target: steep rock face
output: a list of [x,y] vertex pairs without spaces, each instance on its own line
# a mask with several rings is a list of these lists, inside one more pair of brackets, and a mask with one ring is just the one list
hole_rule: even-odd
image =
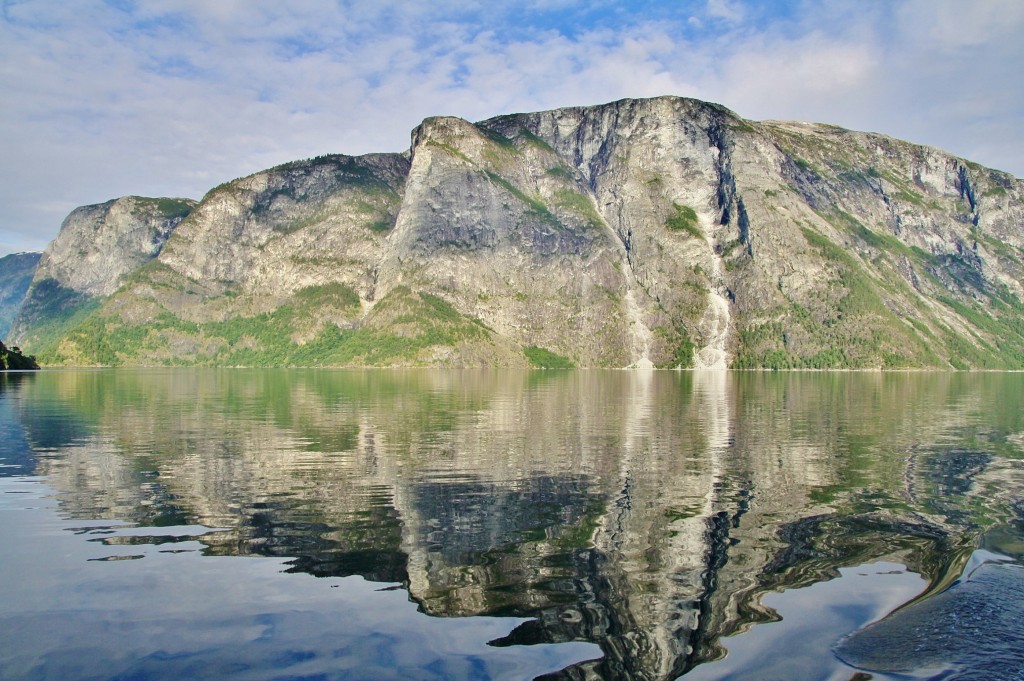
[[41,256],[23,305],[12,327],[12,336],[20,339],[28,346],[49,340],[47,330],[59,334],[64,322],[78,310],[113,293],[124,283],[124,278],[158,255],[175,227],[191,212],[196,202],[190,199],[152,198],[130,196],[76,209],[65,220],[58,235]]
[[486,127],[479,127],[453,117],[427,119],[413,134],[412,163],[403,203],[390,244],[390,250],[381,267],[379,287],[385,291],[398,284],[431,289],[452,301],[458,309],[470,311],[499,333],[525,345],[541,346],[571,357],[580,364],[625,366],[642,358],[647,350],[631,336],[625,251],[598,212],[582,178],[565,166],[553,149],[536,139],[510,138]]
[[304,287],[333,280],[342,281],[367,298],[373,286],[373,269],[383,249],[384,238],[393,227],[409,162],[399,154],[376,154],[362,157],[327,156],[308,161],[288,164],[222,185],[208,193],[190,220],[174,235],[160,261],[183,276],[200,282],[217,283],[247,294],[283,298]]
[[31,283],[41,253],[17,253],[0,258],[0,339],[6,338],[12,322],[21,305],[27,291]]
[[[1020,181],[928,148],[829,126],[745,121],[719,106],[674,97],[504,117],[485,122],[507,133],[518,126],[546,141],[587,179],[601,214],[624,244],[654,338],[676,346],[674,357],[684,359],[692,344],[695,366],[950,366],[1004,366],[1008,349],[1015,367],[1024,359],[1021,331],[1012,320],[1020,315],[1023,210]],[[1004,360],[982,358],[985,346],[999,348]]]
[[[1024,211],[1021,182],[1005,174],[988,170],[938,151],[871,134],[852,132],[830,126],[787,123],[763,124],[761,138],[774,146],[770,171],[749,161],[736,168],[737,185],[747,200],[750,240],[749,263],[733,260],[738,275],[736,302],[748,338],[735,365],[772,364],[772,357],[820,359],[824,365],[841,353],[843,363],[853,366],[1019,366],[1024,358],[1020,326]],[[778,292],[771,300],[758,299],[756,293],[770,291],[773,283]],[[796,257],[778,256],[796,250]]]
[[737,203],[730,165],[729,125],[739,125],[742,121],[723,107],[690,100],[668,97],[649,100],[625,100],[600,107],[580,107],[533,114],[500,117],[484,123],[508,134],[518,133],[543,139],[583,182],[605,223],[613,230],[625,252],[632,299],[638,309],[638,322],[649,331],[648,355],[657,365],[689,365],[695,349],[697,366],[724,368],[735,337],[721,257],[722,245],[736,238],[742,203]]
[[521,351],[425,288],[394,285],[380,291],[377,283],[379,264],[386,255],[402,198],[410,161],[401,154],[375,154],[361,157],[329,156],[291,163],[221,185],[210,191],[168,242],[160,257],[137,271],[130,282],[110,298],[89,324],[65,337],[57,358],[78,363],[81,357],[98,357],[101,363],[142,362],[146,363],[187,362],[210,364],[294,363],[335,365],[409,363],[486,364],[525,363]]
[[138,197],[124,197],[101,204],[81,207],[72,212],[64,222],[57,237],[46,249],[36,271],[35,280],[53,279],[65,287],[93,297],[106,297],[118,288],[123,277],[158,254],[173,230],[195,205],[195,201],[184,199],[153,199]]
[[168,240],[158,257],[137,268],[116,292],[86,281],[111,282],[117,268],[100,262],[98,275],[77,274],[79,289],[108,296],[101,307],[40,353],[44,360],[75,363],[336,364],[550,365],[724,368],[1024,368],[1024,200],[1021,181],[930,148],[825,125],[747,121],[718,105],[672,96],[493,118],[476,124],[452,117],[427,118],[413,133],[409,153],[327,157],[291,163],[222,185],[210,192]]

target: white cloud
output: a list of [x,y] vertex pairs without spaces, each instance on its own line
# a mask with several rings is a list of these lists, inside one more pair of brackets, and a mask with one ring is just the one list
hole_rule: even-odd
[[837,43],[819,35],[812,35],[798,41],[761,44],[733,54],[723,64],[721,70],[723,90],[738,107],[749,101],[750,106],[768,106],[773,109],[792,110],[794,102],[818,108],[821,100],[830,101],[863,90],[878,74],[879,65],[876,51],[866,45]]
[[475,120],[502,113],[605,102],[623,97],[675,94],[713,99],[748,117],[818,120],[883,132],[947,148],[987,164],[1024,174],[1024,88],[1016,71],[1024,56],[1024,2],[992,0],[969,5],[945,0],[907,0],[892,3],[792,0],[781,14],[765,8],[783,6],[725,0],[657,4],[641,15],[622,2],[478,2],[415,3],[387,1],[151,0],[135,3],[129,13],[99,0],[58,3],[29,1],[4,5],[0,21],[0,141],[0,252],[45,246],[70,208],[127,194],[199,196],[217,183],[289,160],[331,152],[399,151],[407,145],[409,131],[427,115],[452,114]]
[[1017,0],[984,0],[967,4],[959,0],[911,0],[899,6],[898,18],[907,36],[945,51],[976,47],[986,47],[997,41],[1011,40],[1018,43],[1021,38],[1021,29],[1024,25],[1024,4]]
[[707,0],[706,10],[706,14],[711,17],[722,19],[732,22],[736,22],[740,21],[744,18],[745,14],[743,5],[738,2],[732,2],[729,0]]

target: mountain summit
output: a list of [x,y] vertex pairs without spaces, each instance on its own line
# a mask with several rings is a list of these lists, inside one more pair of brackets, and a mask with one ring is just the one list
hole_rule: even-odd
[[74,211],[42,258],[12,334],[45,363],[354,366],[639,366],[713,368],[1024,368],[1024,187],[1020,180],[931,148],[827,125],[744,120],[722,106],[675,96],[502,116],[475,123],[452,117],[428,118],[412,132],[411,148],[404,154],[332,155],[282,165],[214,188],[200,202],[132,197]]

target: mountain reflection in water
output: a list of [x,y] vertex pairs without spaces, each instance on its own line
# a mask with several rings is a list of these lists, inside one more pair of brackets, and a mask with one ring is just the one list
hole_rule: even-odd
[[[763,596],[836,578],[840,568],[886,559],[923,575],[937,592],[961,573],[973,551],[990,537],[1001,536],[1003,554],[1019,560],[1024,482],[1021,464],[1024,424],[1024,376],[1017,374],[939,374],[410,371],[219,370],[186,369],[58,372],[0,377],[0,418],[5,432],[0,475],[39,475],[56,493],[64,518],[131,523],[135,529],[100,538],[108,547],[199,540],[204,555],[287,558],[290,572],[401,584],[423,613],[438,617],[513,616],[526,619],[490,644],[494,648],[575,641],[597,643],[602,656],[545,676],[551,679],[672,679],[725,654],[729,636],[778,618]],[[846,667],[828,651],[817,650],[824,676]],[[187,536],[169,539],[157,527],[193,528]]]

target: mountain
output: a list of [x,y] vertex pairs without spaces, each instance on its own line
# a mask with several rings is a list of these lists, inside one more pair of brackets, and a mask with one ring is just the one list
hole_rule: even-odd
[[[408,153],[321,157],[280,166],[215,187],[195,206],[159,212],[166,199],[127,199],[75,211],[43,258],[16,327],[18,340],[48,363],[89,364],[564,366],[639,366],[721,368],[1024,368],[1024,187],[1020,180],[935,149],[828,125],[744,120],[722,106],[674,96],[496,117],[476,124],[452,117],[429,118],[414,130]],[[109,234],[156,234],[123,250],[94,246]],[[113,206],[126,201],[136,207],[112,218]]]
[[99,204],[76,208],[65,220],[56,239],[50,243],[38,261],[29,287],[11,329],[12,338],[23,339],[26,347],[43,349],[50,354],[58,353],[57,344],[68,329],[74,329],[116,291],[123,282],[143,265],[157,256],[172,231],[194,209],[195,201],[189,199],[149,198],[129,196]]
[[0,257],[0,339],[6,338],[13,320],[19,308],[32,281],[34,272],[41,255],[40,253],[18,253]]

